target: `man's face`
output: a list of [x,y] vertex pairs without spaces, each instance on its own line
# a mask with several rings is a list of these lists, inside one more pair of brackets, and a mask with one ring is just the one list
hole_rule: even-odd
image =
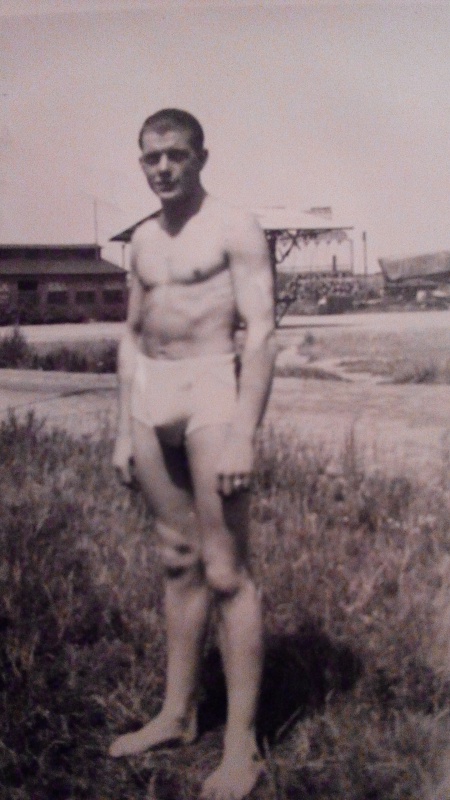
[[140,158],[140,162],[150,187],[163,203],[171,203],[186,199],[194,193],[200,184],[200,173],[206,159],[206,151],[199,155],[193,148],[190,141],[190,131],[183,129],[173,129],[162,133],[149,129],[144,133],[142,143],[142,154]]

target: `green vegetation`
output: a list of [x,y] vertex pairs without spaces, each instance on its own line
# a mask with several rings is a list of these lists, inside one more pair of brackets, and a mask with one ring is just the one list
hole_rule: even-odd
[[[254,800],[298,800],[303,797],[331,800],[444,800],[444,754],[449,745],[450,681],[449,635],[450,491],[448,464],[443,464],[441,478],[427,487],[366,472],[355,441],[350,438],[342,455],[340,478],[327,476],[327,456],[292,437],[265,428],[259,442],[253,502],[253,555],[255,574],[264,591],[265,622],[269,636],[260,732],[269,767],[268,778],[254,791]],[[214,649],[210,651],[203,685],[202,736],[195,746],[116,761],[106,757],[107,746],[117,733],[141,723],[157,710],[163,693],[164,645],[159,568],[152,539],[152,520],[147,514],[140,494],[118,486],[110,463],[111,445],[107,430],[100,439],[73,439],[60,430],[49,431],[31,415],[21,423],[13,415],[0,425],[0,554],[0,784],[9,800],[195,800],[199,784],[219,759],[220,731],[214,726],[223,716],[221,681]]]

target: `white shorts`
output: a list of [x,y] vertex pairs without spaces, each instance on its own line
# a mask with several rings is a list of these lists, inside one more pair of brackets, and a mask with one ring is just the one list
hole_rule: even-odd
[[178,427],[184,425],[184,434],[187,435],[198,428],[230,422],[235,411],[237,392],[235,353],[231,353],[172,360],[151,358],[138,352],[131,401],[131,416],[150,427]]

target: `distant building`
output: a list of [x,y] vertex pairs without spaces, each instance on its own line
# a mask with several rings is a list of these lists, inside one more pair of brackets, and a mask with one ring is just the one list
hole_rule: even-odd
[[23,322],[47,322],[101,320],[125,320],[127,301],[127,273],[125,269],[101,258],[101,247],[94,245],[0,245],[0,323]]
[[448,307],[446,299],[450,296],[450,251],[441,251],[434,253],[395,259],[391,258],[380,258],[379,262],[384,281],[384,290],[386,295],[399,299],[408,300],[415,300],[420,303],[425,302],[433,298],[433,302],[438,300],[440,296],[445,299],[445,307]]
[[427,281],[432,282],[450,282],[450,251],[441,251],[434,253],[397,259],[379,258],[379,264],[385,279],[389,283],[405,284],[409,282]]

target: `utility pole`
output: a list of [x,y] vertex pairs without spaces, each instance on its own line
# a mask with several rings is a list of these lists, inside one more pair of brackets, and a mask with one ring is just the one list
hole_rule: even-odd
[[99,243],[98,226],[98,204],[97,199],[95,196],[93,199],[93,206],[94,224],[94,228],[95,244],[97,247]]
[[363,247],[363,256],[364,272],[364,276],[368,277],[367,276],[368,272],[367,249],[367,236],[366,231],[363,231],[362,235]]

